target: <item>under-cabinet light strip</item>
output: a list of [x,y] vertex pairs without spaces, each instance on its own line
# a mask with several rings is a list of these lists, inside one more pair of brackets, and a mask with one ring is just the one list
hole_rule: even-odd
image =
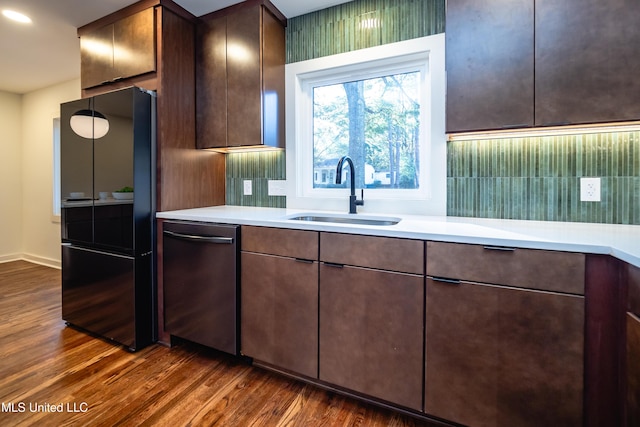
[[614,132],[625,132],[640,131],[640,122],[624,122],[626,123],[615,124],[611,123],[595,125],[576,125],[558,126],[532,129],[530,128],[515,130],[516,129],[479,132],[468,132],[448,134],[448,141],[459,141],[516,138],[538,137],[568,135],[605,133]]
[[232,153],[255,152],[281,151],[285,151],[283,148],[275,147],[260,145],[254,146],[246,146],[230,147],[208,148],[204,150],[215,152],[223,153],[227,154]]

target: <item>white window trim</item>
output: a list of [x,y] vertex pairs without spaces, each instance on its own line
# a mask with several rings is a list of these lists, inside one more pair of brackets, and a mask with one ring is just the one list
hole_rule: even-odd
[[365,205],[358,208],[358,212],[395,213],[432,215],[446,215],[446,144],[444,119],[445,91],[444,34],[431,36],[289,64],[285,66],[286,94],[287,150],[286,154],[287,174],[287,208],[334,210],[342,211],[348,208],[349,189],[312,189],[312,173],[308,170],[312,162],[312,121],[310,117],[306,121],[296,117],[299,112],[308,111],[311,100],[307,94],[309,82],[321,80],[323,74],[331,74],[331,79],[335,79],[339,74],[350,75],[351,80],[356,80],[369,63],[376,67],[386,64],[398,64],[400,69],[418,58],[429,67],[426,76],[426,91],[431,97],[423,102],[425,118],[421,130],[426,132],[427,147],[423,150],[426,160],[421,165],[421,181],[419,190],[382,190],[364,189]]

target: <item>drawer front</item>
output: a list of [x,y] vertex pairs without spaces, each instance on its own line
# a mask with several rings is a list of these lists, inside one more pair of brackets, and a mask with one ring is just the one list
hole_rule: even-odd
[[569,293],[583,295],[585,276],[585,254],[554,251],[513,248],[507,248],[465,244],[434,242],[429,241],[427,245],[427,275],[431,276],[513,286],[525,288]]
[[241,250],[244,251],[268,254],[312,260],[318,260],[318,232],[310,231],[286,229],[266,227],[243,226],[241,230]]
[[330,233],[321,233],[320,256],[321,261],[349,265],[416,274],[424,274],[424,242],[419,240],[371,236]]

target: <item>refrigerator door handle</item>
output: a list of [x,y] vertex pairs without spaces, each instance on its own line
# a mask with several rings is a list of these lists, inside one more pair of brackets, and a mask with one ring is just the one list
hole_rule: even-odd
[[65,242],[64,241],[61,245],[65,247],[68,247],[72,249],[99,254],[105,254],[110,256],[122,258],[127,259],[133,259],[136,257],[124,255],[111,252],[101,251],[93,249],[77,246],[71,243]]
[[234,239],[230,237],[204,236],[188,234],[184,234],[166,230],[162,233],[168,236],[181,239],[211,243],[220,244],[233,244]]

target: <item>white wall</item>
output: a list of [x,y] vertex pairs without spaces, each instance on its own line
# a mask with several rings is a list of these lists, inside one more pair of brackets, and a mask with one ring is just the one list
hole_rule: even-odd
[[21,112],[22,96],[0,91],[0,235],[0,262],[21,257],[22,249],[22,185]]
[[[53,217],[53,119],[59,117],[59,107],[60,103],[77,99],[81,96],[79,79],[70,81],[22,95],[21,124],[21,151],[22,165],[19,171],[21,175],[21,213],[22,217],[21,240],[21,258],[36,262],[54,266],[60,266],[60,228],[59,217]],[[8,185],[2,182],[0,188]],[[0,225],[3,229],[5,224]]]

